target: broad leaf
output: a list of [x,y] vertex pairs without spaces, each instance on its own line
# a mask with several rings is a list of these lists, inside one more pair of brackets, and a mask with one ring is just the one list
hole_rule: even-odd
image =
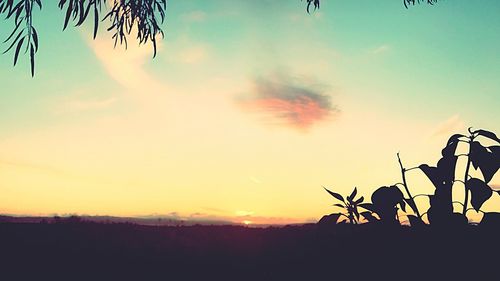
[[441,178],[439,173],[437,167],[433,167],[426,164],[423,164],[418,167],[424,172],[424,173],[431,181],[436,188],[439,188],[442,184],[442,178]]
[[319,221],[318,224],[323,225],[335,224],[337,223],[339,219],[342,215],[341,213],[331,213],[333,214],[323,216]]
[[485,130],[480,129],[473,132],[474,133],[480,135],[495,141],[499,143],[500,143],[500,139],[497,137],[495,133]]
[[441,158],[438,162],[437,167],[433,167],[426,164],[419,165],[419,167],[426,175],[431,181],[436,188],[437,189],[447,188],[451,188],[454,180],[455,167],[457,156],[446,156]]
[[475,169],[480,169],[483,175],[485,182],[489,182],[493,178],[494,174],[498,171],[499,167],[499,151],[498,146],[492,146],[487,148],[482,146],[479,142],[475,141],[471,144],[470,162],[471,161]]
[[331,191],[328,189],[324,187],[323,187],[329,194],[335,198],[340,201],[345,202],[345,201],[342,195],[339,194]]
[[471,192],[471,203],[473,207],[476,211],[479,211],[484,202],[489,199],[492,195],[492,190],[486,183],[479,179],[475,178],[472,178],[467,181],[467,187]]

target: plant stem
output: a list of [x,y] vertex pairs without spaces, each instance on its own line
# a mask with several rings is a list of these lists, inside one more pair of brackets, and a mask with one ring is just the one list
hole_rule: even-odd
[[470,168],[471,163],[471,159],[470,155],[471,153],[472,143],[474,139],[474,137],[472,134],[469,141],[468,140],[469,148],[467,163],[465,171],[464,180],[464,182],[463,180],[465,193],[463,208],[463,214],[465,217],[467,210],[467,206],[469,198],[469,190],[467,184],[468,176]]
[[409,200],[412,202],[413,206],[410,206],[415,212],[420,219],[420,213],[416,204],[413,197],[412,196],[407,184],[405,172],[406,172],[406,170],[403,165],[400,157],[399,152],[397,154],[398,160],[401,170],[403,185],[408,196],[409,196]]

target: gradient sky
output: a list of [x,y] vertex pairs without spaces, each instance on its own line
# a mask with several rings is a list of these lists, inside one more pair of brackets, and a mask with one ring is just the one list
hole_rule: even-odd
[[[21,57],[19,65],[12,69],[12,53],[0,57],[0,213],[24,215],[78,214],[132,216],[158,214],[194,218],[219,218],[273,223],[317,220],[322,215],[335,211],[332,198],[322,190],[322,184],[341,193],[349,193],[355,185],[365,198],[378,187],[401,181],[395,153],[400,152],[408,168],[423,163],[435,164],[448,137],[454,133],[464,133],[468,126],[500,132],[500,54],[500,1],[444,0],[433,6],[422,5],[406,10],[400,1],[344,1],[324,0],[320,11],[309,15],[304,12],[304,3],[299,1],[170,0],[165,25],[166,38],[160,43],[158,56],[153,60],[150,46],[139,48],[131,43],[127,52],[118,47],[115,51],[109,35],[103,31],[95,42],[91,38],[91,25],[62,32],[63,13],[47,3],[34,19],[40,38],[36,77],[31,79],[26,57]],[[408,180],[414,193],[432,193],[433,188],[421,172],[412,171]],[[499,195],[485,205],[500,203]],[[1,28],[0,35],[5,38],[9,29]],[[500,187],[499,175],[492,182]]]

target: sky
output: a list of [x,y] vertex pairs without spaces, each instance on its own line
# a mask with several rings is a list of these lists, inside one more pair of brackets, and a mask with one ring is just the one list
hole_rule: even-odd
[[[307,15],[302,1],[170,0],[168,5],[164,39],[159,42],[157,58],[152,59],[152,48],[131,43],[126,51],[119,47],[115,48],[103,21],[97,40],[92,40],[92,23],[62,31],[64,15],[56,6],[47,4],[33,17],[41,41],[36,60],[36,75],[31,79],[27,57],[22,57],[13,69],[11,52],[0,57],[0,213],[18,215],[49,215],[60,214],[135,216],[160,215],[191,219],[224,219],[236,222],[260,223],[316,222],[322,215],[338,211],[322,185],[345,195],[355,188],[368,199],[375,188],[402,181],[395,153],[399,152],[406,167],[414,167],[424,163],[435,165],[449,136],[455,133],[465,133],[468,127],[487,129],[499,133],[500,101],[500,32],[500,1],[441,1],[434,6],[420,5],[407,9],[398,1],[346,1],[324,0],[319,11]],[[433,193],[433,187],[419,170],[408,172],[408,181],[413,193]],[[499,195],[484,205],[489,208],[500,202]],[[500,188],[499,175],[492,180],[492,186]],[[9,30],[2,28],[0,35],[5,39]]]

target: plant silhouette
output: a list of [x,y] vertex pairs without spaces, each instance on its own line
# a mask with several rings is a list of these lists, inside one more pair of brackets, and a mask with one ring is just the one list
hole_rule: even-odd
[[[359,223],[359,214],[356,218],[357,208],[361,207],[370,211],[372,218],[367,220],[373,222],[377,218],[372,214],[377,214],[381,222],[388,224],[396,224],[401,223],[398,214],[400,209],[407,216],[412,226],[416,226],[424,224],[422,217],[427,214],[429,224],[437,226],[449,226],[464,225],[468,223],[467,212],[471,210],[484,213],[481,209],[484,203],[492,197],[494,193],[499,193],[488,185],[500,167],[500,139],[493,132],[481,129],[475,130],[468,128],[468,135],[455,134],[450,137],[441,152],[441,158],[434,167],[424,164],[408,169],[403,166],[399,153],[397,155],[402,175],[403,182],[394,185],[381,187],[374,191],[371,197],[372,203],[352,202],[352,193],[348,198],[347,203],[341,195],[326,189],[331,195],[344,203],[333,205],[346,209],[350,223]],[[423,172],[435,187],[434,194],[419,194],[413,197],[406,179],[406,173],[412,170],[419,170]],[[430,208],[422,215],[414,199],[419,196],[428,196],[430,203]],[[464,189],[464,202],[453,201],[452,190],[461,184]],[[459,157],[467,157],[463,180],[455,178],[462,167],[457,167],[457,161]],[[482,178],[475,177],[471,174],[471,167],[481,172]],[[453,203],[459,204],[463,207],[461,212],[454,212]],[[496,220],[494,213],[485,213],[485,217],[489,220]],[[406,205],[410,206],[413,214],[407,213]],[[407,198],[403,194],[398,185],[404,188]],[[465,148],[469,151],[466,153],[458,153]],[[472,207],[468,208],[469,200]]]
[[[360,224],[360,216],[364,217],[366,220],[371,221],[376,220],[372,213],[370,209],[369,209],[371,205],[363,204],[364,197],[362,196],[356,200],[357,188],[355,187],[350,195],[345,198],[341,195],[337,193],[331,191],[325,187],[323,187],[328,193],[340,202],[332,205],[343,209],[344,212],[333,214],[330,215],[330,218],[337,218],[335,221],[342,216],[346,217],[351,224]],[[366,209],[368,211],[359,212],[359,207]]]

